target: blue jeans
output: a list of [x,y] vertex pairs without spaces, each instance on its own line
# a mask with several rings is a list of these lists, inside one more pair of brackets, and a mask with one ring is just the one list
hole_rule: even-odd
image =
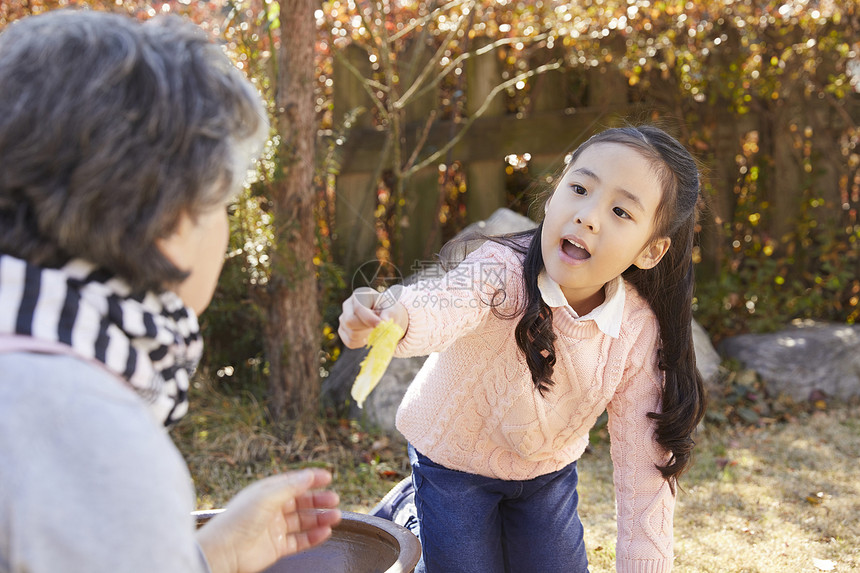
[[556,472],[525,481],[500,480],[448,469],[432,461],[409,445],[409,450],[422,547],[422,557],[415,573],[587,573],[588,567],[582,525],[577,512],[578,497],[576,489],[578,479],[575,462]]

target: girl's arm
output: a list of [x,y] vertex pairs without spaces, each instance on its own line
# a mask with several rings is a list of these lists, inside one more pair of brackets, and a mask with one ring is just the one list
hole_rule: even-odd
[[646,571],[658,573],[671,571],[673,559],[673,518],[675,498],[668,484],[656,466],[666,464],[669,455],[657,444],[654,434],[656,423],[647,414],[659,411],[661,402],[662,372],[658,370],[656,349],[657,333],[655,328],[645,327],[632,348],[624,380],[608,406],[611,445],[616,493],[618,532],[616,551],[617,571]]
[[455,268],[446,273],[431,277],[426,277],[414,284],[404,288],[397,299],[408,314],[408,328],[397,349],[396,356],[418,356],[443,351],[461,337],[477,329],[494,310],[505,315],[512,315],[521,285],[521,263],[516,254],[508,248],[492,241],[488,241],[467,257]]
[[460,337],[478,327],[493,308],[503,306],[507,313],[520,288],[521,263],[513,251],[494,242],[488,241],[451,271],[430,276],[426,273],[422,279],[409,287],[396,286],[381,294],[371,289],[359,289],[344,303],[338,332],[345,345],[351,348],[357,348],[365,345],[372,329],[382,321],[392,319],[406,331],[397,349],[397,356],[420,356],[443,350]]

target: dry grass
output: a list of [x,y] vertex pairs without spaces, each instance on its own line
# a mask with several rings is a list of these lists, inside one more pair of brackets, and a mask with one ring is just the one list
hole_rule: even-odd
[[[860,408],[855,405],[799,416],[794,423],[773,424],[763,428],[727,427],[706,429],[698,435],[695,464],[682,483],[685,491],[681,492],[675,514],[676,570],[682,572],[796,572],[829,570],[844,572],[860,570],[860,476],[857,471],[860,457]],[[585,527],[593,573],[614,571],[615,521],[608,444],[600,443],[579,463],[581,514]]]
[[290,469],[312,466],[327,468],[334,475],[334,487],[340,495],[343,510],[366,512],[392,487],[411,472],[405,452],[405,444],[376,432],[364,430],[357,422],[335,419],[319,421],[309,426],[274,427],[269,423],[259,402],[252,395],[230,396],[216,390],[205,378],[199,377],[192,388],[190,413],[172,432],[174,440],[188,463],[197,490],[199,510],[221,507],[244,486],[257,479]]
[[[683,573],[740,572],[795,572],[828,570],[843,572],[860,570],[860,478],[857,468],[860,457],[860,405],[832,406],[827,412],[799,413],[791,423],[770,423],[761,427],[734,425],[709,426],[698,434],[695,464],[683,481],[675,516],[676,570]],[[363,429],[356,423],[334,420],[320,422],[309,428],[273,428],[267,423],[260,406],[252,397],[227,397],[205,384],[192,394],[192,414],[174,430],[174,437],[189,463],[198,491],[200,508],[220,507],[251,480],[287,469],[312,465],[331,469],[345,510],[366,512],[409,471],[403,443]],[[605,430],[595,431],[592,448],[580,461],[580,513],[585,526],[591,569],[595,573],[614,571],[615,522],[611,464]],[[278,437],[290,433],[289,442]]]

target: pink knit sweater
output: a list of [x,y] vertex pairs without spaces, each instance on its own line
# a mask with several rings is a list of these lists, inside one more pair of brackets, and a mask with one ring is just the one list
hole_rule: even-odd
[[553,323],[557,361],[553,373],[554,386],[543,396],[535,389],[525,359],[515,343],[514,330],[520,316],[510,318],[523,296],[521,256],[510,249],[488,241],[455,269],[437,280],[422,281],[406,288],[400,300],[409,312],[409,329],[396,350],[399,356],[431,355],[407,391],[397,413],[396,427],[423,455],[451,469],[508,480],[526,480],[558,470],[579,458],[586,448],[589,430],[603,411],[608,409],[617,509],[617,570],[621,572],[656,573],[672,570],[674,496],[654,464],[663,464],[669,458],[654,440],[654,424],[646,413],[659,411],[662,375],[657,366],[658,323],[651,309],[630,284],[625,286],[624,320],[618,339],[601,332],[592,320],[576,321],[568,309],[554,308]]

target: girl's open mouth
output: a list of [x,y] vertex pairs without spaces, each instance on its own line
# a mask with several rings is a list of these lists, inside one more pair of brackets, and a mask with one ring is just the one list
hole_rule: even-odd
[[569,239],[563,239],[561,242],[561,249],[566,255],[575,260],[584,260],[590,258],[591,255],[585,247],[576,242]]

